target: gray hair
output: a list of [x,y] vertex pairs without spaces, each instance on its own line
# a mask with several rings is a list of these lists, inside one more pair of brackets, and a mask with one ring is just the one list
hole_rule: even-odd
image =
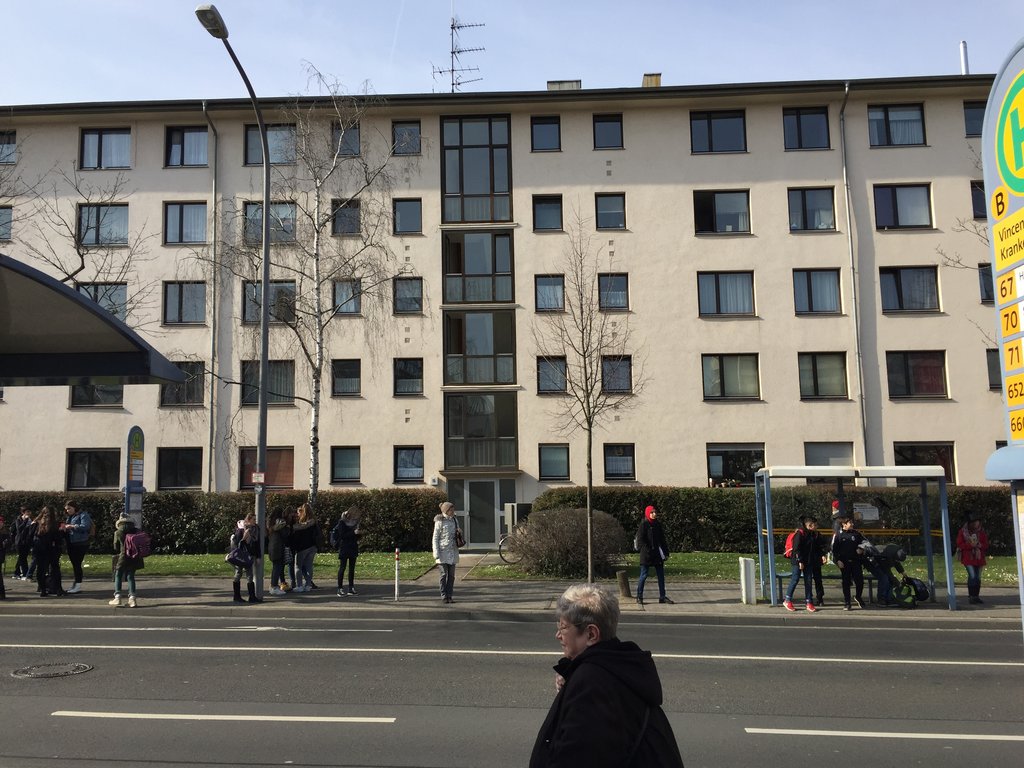
[[618,598],[614,593],[592,584],[577,584],[569,587],[558,599],[556,609],[556,619],[572,625],[581,630],[591,624],[596,625],[600,632],[601,640],[616,638],[617,626],[620,614]]

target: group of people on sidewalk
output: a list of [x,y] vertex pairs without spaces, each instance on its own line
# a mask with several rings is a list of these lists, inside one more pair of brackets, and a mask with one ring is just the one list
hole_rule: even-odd
[[[879,603],[884,607],[895,607],[900,604],[894,598],[892,568],[902,573],[900,562],[906,554],[894,544],[878,549],[857,528],[854,516],[840,513],[837,500],[833,504],[833,533],[828,541],[818,530],[818,522],[812,514],[800,517],[800,526],[793,532],[785,555],[791,558],[792,570],[783,605],[789,611],[795,611],[793,597],[798,584],[803,581],[806,610],[813,613],[824,604],[822,567],[831,558],[840,571],[844,610],[849,611],[854,604],[863,609],[864,568],[877,580]],[[971,513],[958,532],[955,547],[968,574],[969,603],[980,603],[981,572],[985,565],[989,540],[979,518]]]

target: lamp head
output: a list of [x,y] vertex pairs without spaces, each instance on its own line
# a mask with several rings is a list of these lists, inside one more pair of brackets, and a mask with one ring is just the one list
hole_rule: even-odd
[[206,30],[214,37],[225,41],[228,37],[228,30],[223,19],[215,5],[211,4],[204,4],[197,6],[195,12],[197,17]]

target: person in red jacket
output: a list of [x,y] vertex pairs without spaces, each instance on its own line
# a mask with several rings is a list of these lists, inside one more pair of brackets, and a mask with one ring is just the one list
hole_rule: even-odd
[[988,537],[979,518],[971,513],[966,522],[959,532],[957,538],[957,548],[960,553],[960,560],[967,570],[969,602],[973,604],[980,604],[984,601],[979,597],[981,585],[981,575],[986,562],[986,556],[988,549]]

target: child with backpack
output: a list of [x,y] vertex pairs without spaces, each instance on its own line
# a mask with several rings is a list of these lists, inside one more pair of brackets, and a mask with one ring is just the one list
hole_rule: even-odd
[[812,581],[815,565],[820,569],[825,557],[825,544],[817,529],[817,520],[808,515],[801,518],[799,527],[787,539],[785,556],[792,559],[792,574],[783,605],[790,612],[796,611],[792,599],[797,585],[800,580],[804,581],[806,610],[811,613],[817,611],[812,591]]

